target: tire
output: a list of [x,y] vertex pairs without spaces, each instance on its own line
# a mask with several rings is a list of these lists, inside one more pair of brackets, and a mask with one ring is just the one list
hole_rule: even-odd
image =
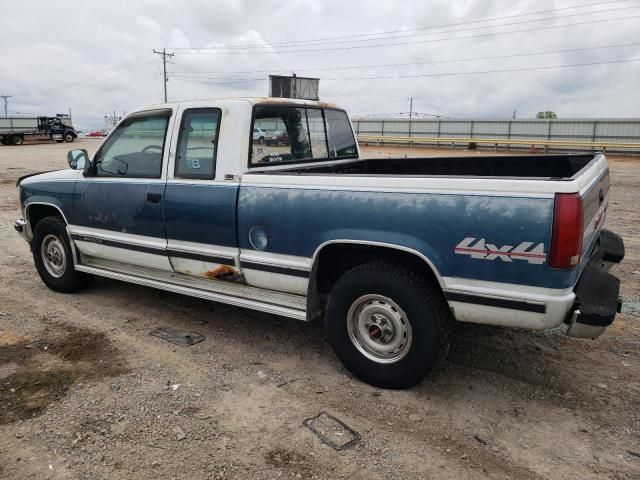
[[72,293],[84,289],[89,283],[92,277],[74,269],[72,252],[64,221],[59,217],[51,216],[43,219],[37,223],[31,245],[32,252],[36,268],[43,282],[52,290],[64,293]]
[[22,145],[24,140],[22,136],[16,135],[15,135],[11,137],[11,144],[14,145]]
[[72,143],[73,142],[75,137],[70,133],[66,133],[64,136],[64,141],[68,143]]
[[6,137],[1,137],[3,138],[0,138],[0,144],[4,145],[8,145],[9,143],[8,139],[4,138]]
[[328,339],[334,351],[345,367],[361,380],[378,387],[396,389],[409,388],[417,384],[442,361],[448,352],[452,323],[451,314],[439,287],[419,273],[397,264],[381,262],[361,265],[342,275],[334,285],[329,296],[326,312]]

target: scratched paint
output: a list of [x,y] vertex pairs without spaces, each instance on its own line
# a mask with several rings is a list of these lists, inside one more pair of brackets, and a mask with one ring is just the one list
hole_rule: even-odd
[[416,250],[431,260],[441,275],[552,288],[566,288],[573,285],[577,277],[577,270],[550,269],[547,264],[528,262],[479,262],[467,256],[455,254],[455,246],[463,239],[469,237],[491,239],[492,244],[517,246],[525,242],[535,245],[550,245],[553,208],[553,199],[426,193],[379,192],[301,189],[272,186],[267,187],[241,186],[238,204],[238,237],[241,248],[251,248],[248,241],[248,230],[258,224],[269,234],[269,252],[311,257],[319,246],[326,241],[338,239],[360,240],[387,243]]

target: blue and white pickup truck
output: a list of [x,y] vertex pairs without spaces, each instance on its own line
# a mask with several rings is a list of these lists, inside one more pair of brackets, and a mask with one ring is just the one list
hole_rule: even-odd
[[[59,292],[74,292],[84,287],[93,274],[307,321],[324,317],[331,346],[345,366],[363,380],[382,387],[405,388],[418,383],[448,351],[451,327],[458,321],[541,330],[562,326],[569,336],[596,338],[612,323],[618,307],[619,280],[606,271],[625,256],[621,238],[603,228],[608,203],[609,171],[605,155],[507,156],[456,158],[362,159],[347,113],[328,103],[266,98],[239,98],[166,104],[139,109],[122,120],[90,159],[85,149],[68,152],[69,169],[23,177],[18,181],[23,217],[14,226],[30,244],[38,273],[47,286]],[[256,141],[253,130],[258,128],[279,141]]]

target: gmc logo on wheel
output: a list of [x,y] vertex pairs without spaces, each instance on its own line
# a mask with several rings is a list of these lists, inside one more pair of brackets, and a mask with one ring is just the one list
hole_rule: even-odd
[[486,243],[485,239],[476,239],[476,237],[467,237],[454,248],[455,254],[463,255],[467,255],[474,259],[487,260],[494,260],[499,259],[505,262],[511,262],[514,260],[523,260],[533,264],[541,264],[545,263],[547,256],[544,250],[545,248],[544,243],[538,243],[534,248],[534,242],[522,242],[516,246],[506,245],[498,247],[494,244]]

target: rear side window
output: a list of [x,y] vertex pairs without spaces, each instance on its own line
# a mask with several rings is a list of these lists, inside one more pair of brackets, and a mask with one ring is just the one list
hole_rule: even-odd
[[182,178],[214,179],[215,175],[215,167],[220,119],[220,109],[190,109],[185,111],[182,120],[176,158],[175,177]]
[[328,157],[327,148],[327,139],[325,129],[323,110],[318,109],[306,109],[307,117],[307,121],[308,125],[311,149],[313,153],[313,157],[317,159],[325,159]]
[[353,157],[357,156],[357,152],[356,143],[351,126],[346,113],[342,111],[334,110],[324,110],[327,131],[329,152],[329,157],[333,158],[338,157]]
[[346,113],[335,110],[327,110],[311,107],[294,107],[278,105],[265,105],[255,107],[250,163],[254,165],[314,161],[321,161],[330,158],[357,157],[357,150],[353,134]]

